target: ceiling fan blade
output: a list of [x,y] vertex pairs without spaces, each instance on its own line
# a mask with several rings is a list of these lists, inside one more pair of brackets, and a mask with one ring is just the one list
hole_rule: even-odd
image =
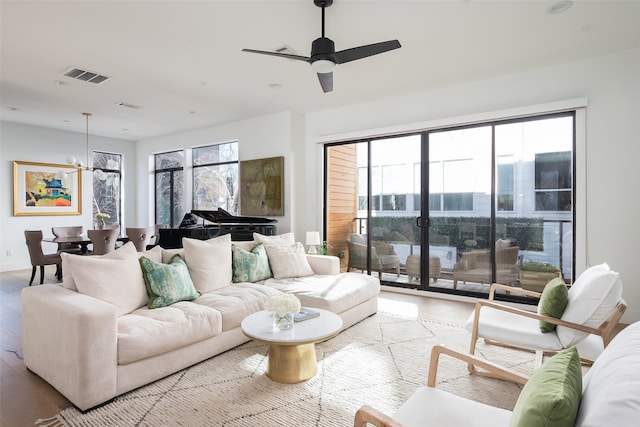
[[277,52],[265,51],[250,49],[242,49],[243,52],[247,52],[267,55],[280,57],[289,59],[298,60],[306,62],[311,63],[311,58],[298,55],[295,55]]
[[318,78],[324,93],[331,92],[333,89],[333,76],[332,72],[328,72],[330,73],[317,73]]
[[382,53],[402,47],[398,40],[389,41],[371,44],[357,47],[340,51],[334,54],[335,63],[340,64],[364,58]]

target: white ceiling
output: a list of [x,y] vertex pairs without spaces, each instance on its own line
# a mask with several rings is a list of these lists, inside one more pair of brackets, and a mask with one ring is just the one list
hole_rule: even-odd
[[[312,40],[320,36],[321,11],[309,0],[155,1],[56,1],[1,0],[1,120],[85,132],[84,111],[94,113],[89,126],[92,134],[135,140],[175,133],[285,110],[306,113],[518,71],[617,51],[640,47],[640,0],[606,1],[575,0],[570,10],[554,16],[545,12],[555,1],[423,0],[337,0],[326,12],[326,36],[334,40],[337,50],[398,38],[403,48],[339,66],[334,70],[334,92],[323,94],[315,74],[305,62],[241,52],[242,47],[270,51],[285,45],[308,57]],[[70,67],[78,67],[110,76],[111,80],[98,86],[63,76]],[[115,105],[120,101],[142,107],[136,110]]]

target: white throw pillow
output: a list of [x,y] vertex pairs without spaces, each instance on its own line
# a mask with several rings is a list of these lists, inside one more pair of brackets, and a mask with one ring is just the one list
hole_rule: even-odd
[[263,243],[265,247],[275,245],[279,246],[286,245],[292,245],[296,243],[295,241],[294,234],[291,232],[283,234],[272,236],[268,236],[257,233],[253,233],[253,239],[258,243]]
[[256,240],[252,240],[250,241],[232,241],[232,245],[236,245],[238,247],[250,252],[259,242],[255,241]]
[[302,244],[298,242],[292,245],[278,245],[265,246],[269,260],[269,262],[274,278],[279,279],[301,277],[313,275],[314,273],[309,264]]
[[151,249],[147,250],[143,252],[138,252],[138,257],[139,259],[142,255],[143,256],[155,262],[162,263],[162,248],[159,246],[155,246]]
[[[108,253],[104,255],[92,255],[93,258],[120,259],[124,259],[128,257],[133,255],[133,253],[137,253],[135,246],[132,242],[128,242],[128,243],[124,245],[116,250]],[[71,274],[64,274],[63,287],[77,292],[78,290],[74,279]],[[67,267],[64,263],[64,257],[62,262],[63,273],[67,272]],[[81,255],[84,256],[89,256],[87,255]]]
[[[611,271],[606,263],[588,268],[578,277],[569,290],[567,306],[562,316],[562,320],[593,327],[599,327],[610,315],[622,298],[622,283],[617,272]],[[569,328],[557,326],[557,336],[565,348],[575,344],[589,334]]]
[[71,274],[79,292],[107,302],[117,306],[119,317],[147,304],[148,297],[136,250],[132,243],[133,252],[127,251],[124,246],[114,252],[124,251],[128,253],[126,257],[119,259],[110,258],[102,256],[83,256],[64,253],[60,253],[67,270],[67,274]]
[[184,253],[184,248],[170,249],[166,249],[162,248],[161,250],[162,256],[161,262],[167,264],[168,264],[175,255],[180,255],[180,257],[184,259],[185,258]]
[[183,238],[184,255],[184,259],[189,269],[189,273],[196,288],[201,294],[216,290],[232,284],[232,260],[231,237],[230,233],[215,238],[204,241],[187,238]]

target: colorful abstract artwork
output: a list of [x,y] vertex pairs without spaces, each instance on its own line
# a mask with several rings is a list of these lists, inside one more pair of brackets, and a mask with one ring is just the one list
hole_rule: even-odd
[[81,213],[81,184],[82,172],[72,166],[30,162],[14,161],[14,216],[29,215],[77,215]]

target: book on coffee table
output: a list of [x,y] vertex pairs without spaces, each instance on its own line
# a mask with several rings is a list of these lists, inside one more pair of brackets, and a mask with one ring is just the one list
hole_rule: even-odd
[[303,307],[299,312],[294,314],[294,321],[302,321],[310,319],[316,317],[317,317],[321,314],[318,311],[308,308]]

